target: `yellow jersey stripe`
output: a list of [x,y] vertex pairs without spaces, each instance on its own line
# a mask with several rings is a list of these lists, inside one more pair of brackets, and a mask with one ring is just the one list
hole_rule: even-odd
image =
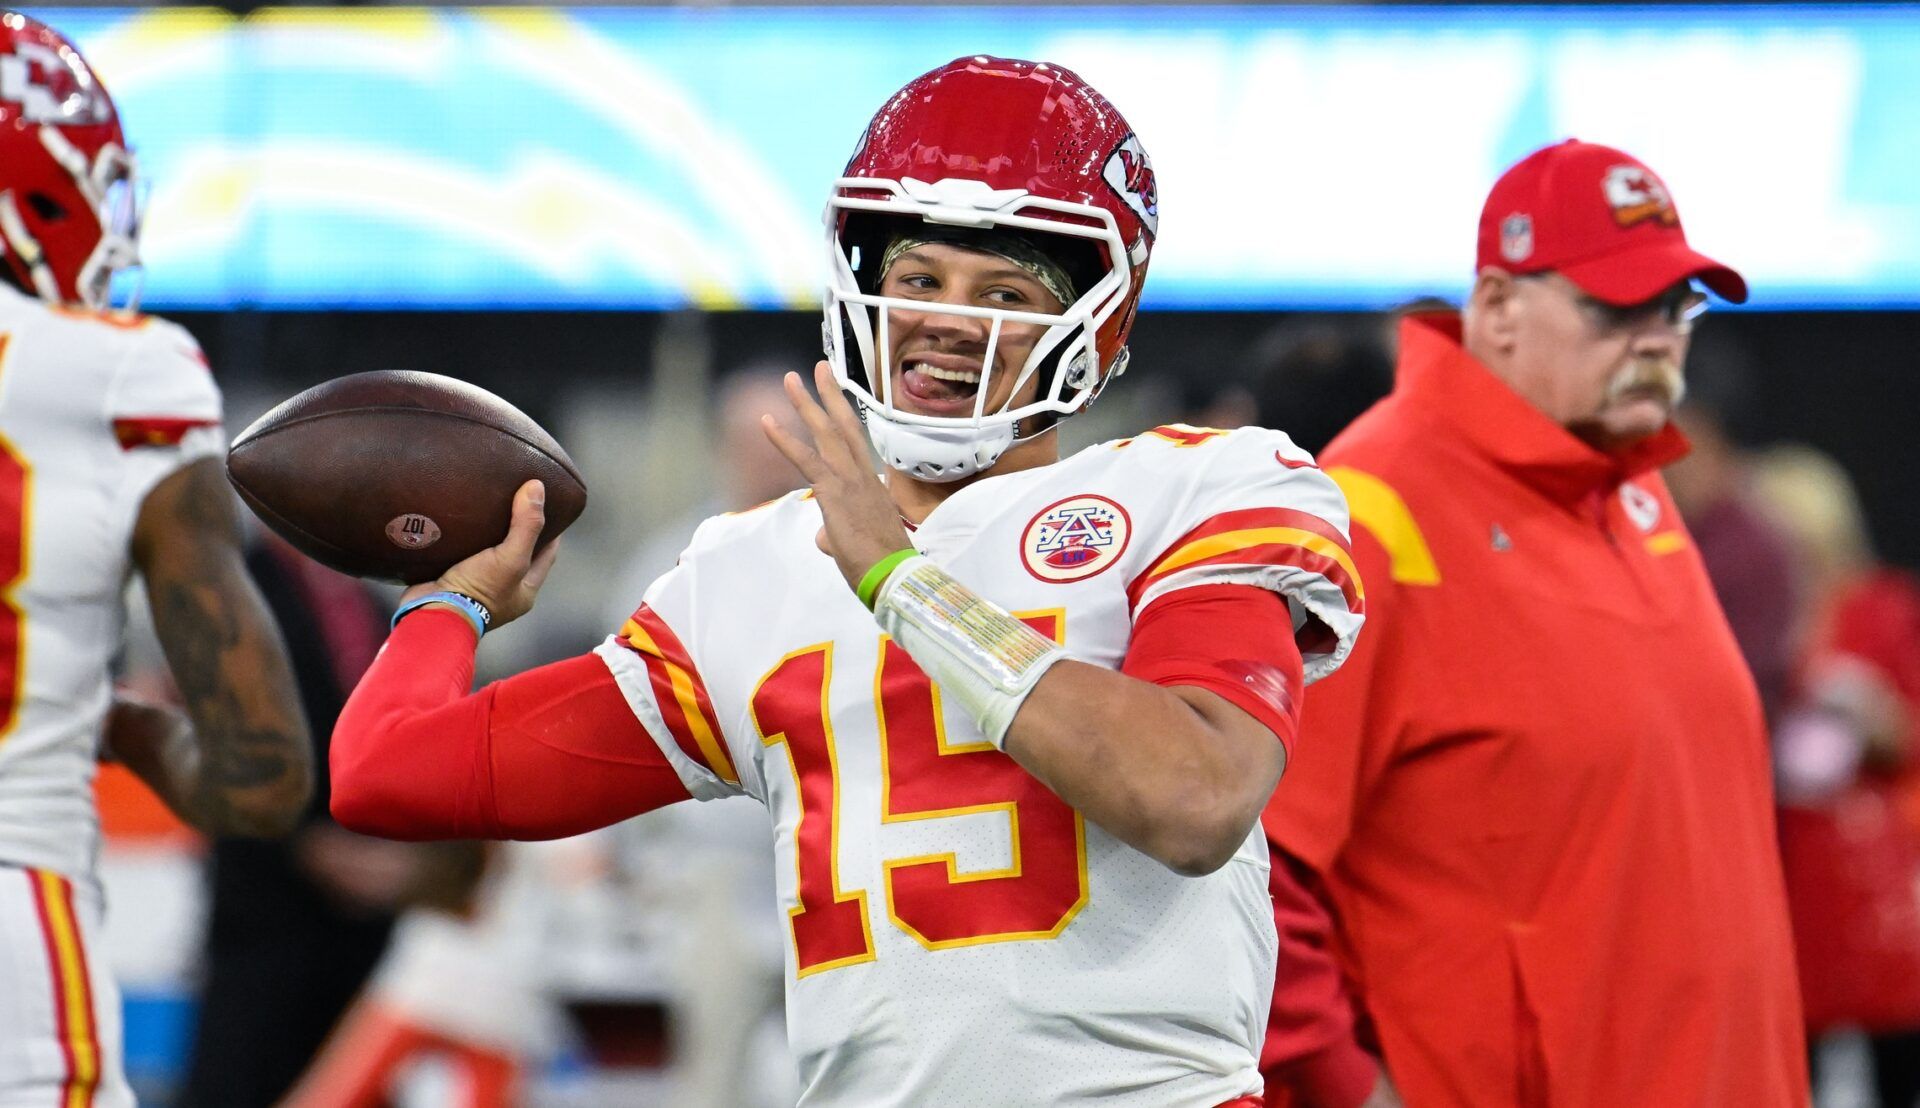
[[699,749],[712,769],[730,784],[739,785],[737,773],[722,743],[709,727],[695,690],[693,677],[683,668],[667,657],[649,633],[636,621],[630,620],[626,626],[628,640],[636,649],[657,660],[665,669],[677,703]]
[[1199,561],[1247,548],[1265,545],[1292,545],[1326,557],[1340,565],[1352,582],[1356,597],[1364,599],[1364,589],[1357,569],[1347,552],[1337,544],[1311,531],[1288,527],[1266,527],[1224,532],[1191,542],[1169,554],[1149,571],[1149,577],[1161,575]]

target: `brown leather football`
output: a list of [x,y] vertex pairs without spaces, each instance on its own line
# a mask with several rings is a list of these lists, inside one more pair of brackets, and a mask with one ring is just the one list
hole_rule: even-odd
[[348,574],[413,584],[434,579],[453,564],[501,541],[507,532],[514,492],[528,479],[541,479],[547,489],[541,547],[574,523],[585,507],[587,492],[577,468],[557,442],[522,412],[478,386],[436,374],[410,371],[377,371],[344,376],[307,390],[272,409],[240,434],[227,453],[228,478],[248,506],[276,533],[319,562]]

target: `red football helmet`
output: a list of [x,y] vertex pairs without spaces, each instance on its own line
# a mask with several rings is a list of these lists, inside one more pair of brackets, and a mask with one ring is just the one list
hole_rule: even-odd
[[[825,346],[838,383],[856,395],[875,447],[890,466],[933,481],[957,479],[991,466],[1013,441],[1020,421],[1043,412],[1058,418],[1084,409],[1127,363],[1126,343],[1158,225],[1154,171],[1140,142],[1112,104],[1073,72],[1051,64],[978,56],[955,60],[920,77],[895,94],[875,115],[831,195],[826,214],[832,271],[825,299]],[[896,235],[927,225],[1015,232],[1056,261],[1071,279],[1076,298],[1057,315],[906,300],[877,295],[883,251]],[[945,312],[993,320],[974,415],[970,418],[935,417],[900,411],[893,405],[886,309]],[[990,413],[983,410],[1000,330],[1009,321],[1049,327],[1019,372],[1016,388],[1040,374],[1041,389],[1035,402]]]
[[0,248],[14,280],[46,301],[97,310],[107,307],[113,272],[137,265],[139,209],[136,164],[126,145],[115,107],[90,66],[64,36],[32,18],[10,10],[0,15]]

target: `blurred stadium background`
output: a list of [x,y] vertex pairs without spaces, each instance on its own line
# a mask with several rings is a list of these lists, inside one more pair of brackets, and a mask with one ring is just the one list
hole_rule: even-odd
[[[1165,217],[1128,376],[1064,433],[1074,445],[1172,420],[1271,422],[1315,446],[1388,384],[1392,309],[1420,297],[1456,298],[1468,284],[1478,206],[1500,168],[1566,134],[1628,148],[1667,176],[1696,246],[1743,269],[1755,291],[1746,310],[1715,309],[1695,339],[1701,395],[1739,453],[1788,441],[1818,447],[1853,477],[1880,557],[1920,567],[1920,25],[1920,8],[1905,5],[1183,6],[737,7],[693,4],[642,8],[33,8],[79,43],[114,94],[149,181],[144,303],[199,336],[230,399],[230,431],[297,390],[348,371],[407,367],[460,376],[494,390],[554,430],[587,474],[593,498],[536,613],[489,644],[482,663],[503,671],[579,651],[618,625],[700,516],[789,481],[728,415],[761,402],[755,372],[808,366],[818,355],[822,199],[873,108],[909,77],[964,52],[1047,58],[1081,71],[1128,114],[1155,158]],[[496,853],[483,899],[509,935],[479,961],[525,967],[484,997],[456,970],[427,978],[457,1006],[498,1008],[538,1104],[776,1104],[792,1096],[778,1020],[781,929],[770,895],[763,815],[751,808],[669,816],[578,843]],[[127,998],[130,1065],[150,1104],[169,1104],[181,1082],[204,978],[205,848],[107,776],[111,942]],[[395,1104],[451,1104],[448,1079],[426,1065],[405,1076]],[[1825,1105],[1871,1103],[1843,1063],[1823,1083]]]

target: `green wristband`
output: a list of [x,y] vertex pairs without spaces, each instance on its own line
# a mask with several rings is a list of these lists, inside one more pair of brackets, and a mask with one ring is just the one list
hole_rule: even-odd
[[909,547],[895,552],[884,557],[866,572],[856,588],[856,593],[861,602],[871,611],[874,607],[876,594],[892,573],[900,564],[919,553],[916,549]]

